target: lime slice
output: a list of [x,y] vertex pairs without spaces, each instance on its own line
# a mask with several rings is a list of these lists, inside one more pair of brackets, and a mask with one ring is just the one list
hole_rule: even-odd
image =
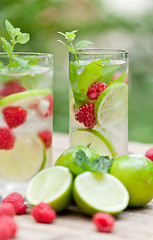
[[112,157],[110,158],[115,157],[116,153],[115,149],[109,140],[103,135],[97,131],[95,130],[80,129],[73,131],[70,135],[70,146],[81,145],[85,145],[83,146],[91,145],[89,146],[95,150],[95,151],[101,155]]
[[127,84],[123,83],[115,83],[111,85],[106,89],[106,90],[102,92],[95,103],[95,115],[98,122],[102,127],[111,126],[116,124],[120,124],[127,116],[128,110],[128,88]]
[[35,205],[39,204],[41,202],[49,203],[51,205],[54,210],[59,211],[63,210],[65,208],[69,205],[71,201],[72,189],[72,174],[70,173],[68,168],[61,166],[56,166],[44,170],[37,174],[31,181],[28,186],[26,195],[27,199],[30,204]]
[[82,211],[90,215],[92,215],[96,213],[97,212],[107,212],[113,214],[114,214],[118,213],[122,211],[127,207],[129,200],[129,196],[128,192],[122,183],[115,177],[109,174],[104,174],[96,173],[86,172],[77,176],[74,182],[73,191],[73,196],[75,201]]
[[42,90],[31,90],[27,91],[14,94],[8,96],[1,99],[0,102],[0,107],[7,104],[11,103],[18,100],[27,98],[40,95],[46,95],[51,94],[51,91],[46,89]]
[[46,160],[45,149],[41,141],[36,135],[32,134],[24,133],[25,134],[16,135],[16,138],[14,148],[10,150],[0,150],[0,178],[11,181],[16,182],[21,181],[25,181],[29,180],[39,171],[43,168]]

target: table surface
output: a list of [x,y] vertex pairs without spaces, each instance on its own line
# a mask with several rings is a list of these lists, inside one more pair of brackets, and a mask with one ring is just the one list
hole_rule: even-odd
[[[148,240],[153,239],[153,203],[149,203],[146,207],[138,209],[128,209],[121,213],[116,216],[117,220],[115,224],[113,232],[110,234],[97,232],[91,220],[91,218],[81,212],[77,207],[73,206],[70,207],[61,214],[58,215],[54,223],[49,225],[36,223],[30,215],[28,214],[20,216],[15,216],[19,229],[18,234],[17,232],[16,240],[102,240],[139,240]],[[53,160],[54,162],[62,152],[68,148],[68,134],[61,134],[55,133],[53,141]],[[153,145],[149,144],[145,144],[130,142],[129,145],[129,150],[135,153],[144,154],[147,149]]]

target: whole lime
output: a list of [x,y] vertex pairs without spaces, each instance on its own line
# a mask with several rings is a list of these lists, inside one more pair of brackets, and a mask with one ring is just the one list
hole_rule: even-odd
[[146,204],[152,200],[153,196],[153,162],[148,159],[148,158],[141,156],[133,154],[129,155],[122,155],[115,159],[111,167],[110,173],[116,177],[124,184],[128,191],[130,196],[129,205],[131,207],[138,207],[146,205]]
[[74,146],[68,149],[61,154],[55,163],[55,166],[64,166],[68,168],[74,175],[78,175],[85,171],[81,168],[83,167],[78,166],[75,161],[76,152],[79,152],[77,151],[82,150],[86,155],[90,161],[92,161],[96,158],[100,156],[95,150],[89,147],[78,145],[76,146]]

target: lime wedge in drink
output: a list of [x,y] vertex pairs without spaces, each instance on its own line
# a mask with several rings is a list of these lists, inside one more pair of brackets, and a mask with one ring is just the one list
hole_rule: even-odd
[[127,116],[128,108],[128,88],[127,84],[123,83],[115,83],[111,85],[106,89],[106,90],[102,92],[95,103],[95,115],[98,122],[102,127],[111,126],[116,124],[120,124]]
[[35,96],[44,95],[52,94],[51,93],[51,91],[46,89],[42,90],[31,90],[23,92],[21,92],[14,94],[8,96],[1,99],[0,102],[0,107],[13,102],[18,100],[27,98]]
[[116,153],[115,149],[110,141],[103,135],[97,131],[95,130],[80,129],[73,131],[70,135],[70,145],[73,146],[78,145],[82,145],[86,146],[91,145],[89,146],[95,150],[95,151],[101,155],[112,157],[110,158],[115,157]]
[[22,134],[18,134],[16,135],[15,144],[12,150],[0,150],[0,177],[6,180],[13,181],[13,182],[22,181],[26,181],[30,179],[38,172],[43,168],[46,161],[46,158],[45,149],[42,142],[41,141],[35,134],[23,133]]
[[44,170],[39,173],[33,178],[29,184],[27,189],[26,196],[27,200],[30,204],[35,205],[39,204],[41,202],[49,203],[52,207],[54,210],[59,211],[63,210],[65,208],[69,205],[71,201],[72,189],[72,179],[73,181],[72,175],[69,171],[69,169],[65,167],[61,166],[56,166]]
[[115,177],[109,174],[105,174],[88,172],[84,172],[76,177],[73,187],[73,196],[76,203],[80,208],[82,211],[90,215],[92,215],[98,212],[105,212],[109,213],[114,214],[118,213],[122,211],[127,207],[129,200],[129,196],[128,192],[122,183]]

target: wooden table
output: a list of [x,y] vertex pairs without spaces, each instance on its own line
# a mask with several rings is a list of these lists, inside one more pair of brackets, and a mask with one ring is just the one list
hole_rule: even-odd
[[[119,214],[118,214],[113,233],[109,234],[103,233],[98,233],[95,228],[91,220],[91,218],[80,212],[78,208],[74,206],[70,207],[63,213],[58,215],[56,221],[52,224],[49,225],[36,223],[30,215],[16,216],[15,218],[18,224],[19,228],[17,235],[16,240],[149,240],[153,239],[153,203],[149,203],[146,207],[139,209],[135,209],[127,210]],[[55,161],[60,154],[66,149],[68,148],[68,135],[64,134],[54,134],[53,149],[53,160]],[[143,144],[131,142],[129,145],[129,151],[143,154],[148,148],[152,146],[151,144]]]

